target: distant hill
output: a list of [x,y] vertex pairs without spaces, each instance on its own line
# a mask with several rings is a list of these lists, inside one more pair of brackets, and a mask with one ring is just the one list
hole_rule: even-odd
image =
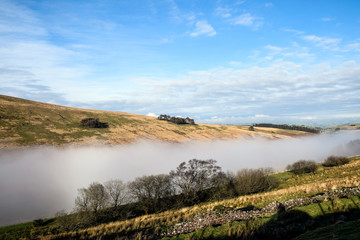
[[[199,124],[191,125],[179,125],[169,122],[161,121],[154,117],[140,115],[121,112],[105,111],[73,108],[27,100],[8,96],[0,95],[0,148],[16,146],[31,145],[49,145],[78,144],[119,144],[130,143],[142,139],[172,142],[181,142],[189,140],[200,140],[233,139],[245,137],[263,136],[269,138],[280,138],[289,137],[301,134],[306,134],[305,132],[288,130],[259,128],[254,131],[249,131],[248,127],[244,126]],[[80,123],[84,118],[92,118],[99,119],[99,121],[108,124],[108,128],[90,128],[82,127]]]

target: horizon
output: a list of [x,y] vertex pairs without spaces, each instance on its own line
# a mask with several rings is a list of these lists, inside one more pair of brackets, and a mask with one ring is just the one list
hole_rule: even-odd
[[269,122],[274,123],[311,125],[360,122],[360,32],[358,28],[360,17],[357,12],[360,7],[359,1],[260,1],[177,1],[173,0],[124,2],[80,1],[14,1],[2,0],[0,4],[0,76],[0,94],[71,107],[125,112],[153,116],[164,114],[194,118],[196,122],[215,124],[240,124]]

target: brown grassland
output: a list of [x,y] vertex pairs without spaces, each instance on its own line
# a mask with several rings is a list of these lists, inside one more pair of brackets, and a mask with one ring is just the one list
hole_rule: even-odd
[[[200,124],[192,125],[179,125],[164,121],[156,120],[158,118],[128,113],[72,108],[0,95],[0,148],[17,146],[40,145],[52,145],[75,144],[85,145],[92,144],[111,144],[109,145],[129,143],[142,139],[170,142],[182,142],[190,140],[199,140],[204,141],[208,140],[231,139],[261,136],[268,138],[282,138],[307,133],[296,131],[260,128],[253,131],[249,131],[247,126],[221,125]],[[109,128],[97,129],[80,127],[80,121],[85,118],[99,118],[101,122],[105,122],[109,124]]]

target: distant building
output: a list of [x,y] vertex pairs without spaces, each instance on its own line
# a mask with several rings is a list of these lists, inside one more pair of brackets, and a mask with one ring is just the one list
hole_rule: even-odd
[[161,120],[172,122],[178,124],[189,124],[194,125],[195,123],[194,119],[192,119],[188,117],[184,118],[178,117],[173,117],[168,115],[162,114],[158,116],[158,119]]

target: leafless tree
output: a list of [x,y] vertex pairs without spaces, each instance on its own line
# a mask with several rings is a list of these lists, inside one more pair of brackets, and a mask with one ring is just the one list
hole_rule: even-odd
[[187,162],[183,162],[177,167],[176,171],[173,170],[169,173],[174,183],[186,197],[194,197],[196,192],[206,188],[214,186],[217,184],[216,179],[218,179],[219,175],[223,174],[220,167],[216,165],[216,160],[202,160],[192,159]]
[[77,211],[88,211],[90,206],[90,196],[88,192],[88,189],[84,188],[80,188],[82,189],[78,189],[78,195],[75,200],[75,204]]
[[107,206],[107,202],[109,197],[104,186],[99,183],[95,182],[91,184],[90,184],[88,188],[82,188],[78,190],[80,195],[76,198],[75,203],[77,209],[81,211],[87,211],[91,210],[95,212],[105,208]]
[[120,180],[111,180],[106,182],[105,182],[104,186],[109,196],[109,203],[112,207],[116,207],[122,204],[126,201],[127,194],[126,193],[126,185]]
[[134,180],[135,181],[130,182],[128,186],[130,194],[141,204],[144,206],[144,211],[154,211],[159,203],[161,198],[169,197],[174,194],[174,192],[171,181],[170,176],[163,174],[158,175],[154,175],[139,177]]

